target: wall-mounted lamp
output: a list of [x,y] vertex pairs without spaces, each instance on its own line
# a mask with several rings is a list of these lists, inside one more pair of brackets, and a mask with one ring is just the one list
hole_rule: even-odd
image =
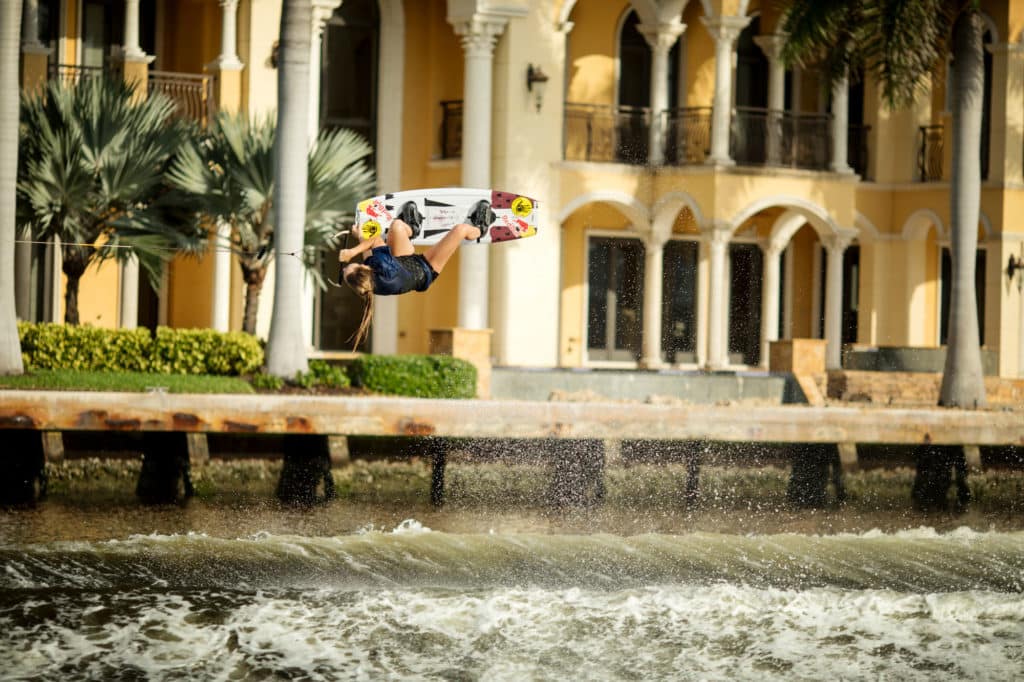
[[536,106],[536,110],[540,112],[543,98],[543,94],[549,77],[542,71],[540,67],[529,64],[527,72],[527,88],[533,95]]
[[1022,245],[1022,255],[1018,258],[1011,254],[1005,271],[1008,279],[1008,283],[1012,284],[1015,276],[1017,276],[1017,285],[1019,290],[1024,290],[1024,245]]

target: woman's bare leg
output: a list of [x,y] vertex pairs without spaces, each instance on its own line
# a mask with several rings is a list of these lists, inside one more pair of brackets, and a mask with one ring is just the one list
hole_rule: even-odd
[[481,232],[477,227],[463,222],[454,227],[437,243],[431,246],[423,255],[435,272],[440,273],[447,262],[464,240],[470,239],[474,240],[478,238]]
[[406,223],[400,219],[396,218],[391,224],[387,236],[387,243],[392,255],[396,257],[401,256],[412,255],[415,250],[410,238],[412,233],[411,227]]

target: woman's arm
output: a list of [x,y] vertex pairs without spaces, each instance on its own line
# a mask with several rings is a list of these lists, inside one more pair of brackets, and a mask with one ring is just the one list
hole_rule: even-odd
[[370,249],[385,245],[385,242],[378,236],[373,237],[362,241],[354,247],[347,249],[342,249],[339,253],[339,262],[349,262],[359,255],[364,253]]

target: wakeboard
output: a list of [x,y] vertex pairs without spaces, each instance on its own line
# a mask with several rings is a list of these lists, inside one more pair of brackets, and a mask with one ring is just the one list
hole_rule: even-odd
[[537,232],[539,201],[520,194],[489,189],[450,187],[399,191],[365,199],[357,203],[356,224],[365,240],[379,235],[384,239],[393,221],[404,211],[407,216],[414,215],[406,205],[412,201],[420,221],[418,233],[415,226],[412,244],[423,245],[435,244],[458,223],[482,224],[484,233],[478,243],[496,243],[534,236]]

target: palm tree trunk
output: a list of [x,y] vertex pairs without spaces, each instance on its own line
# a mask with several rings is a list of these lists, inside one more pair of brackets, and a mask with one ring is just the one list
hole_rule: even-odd
[[242,266],[243,278],[246,284],[246,290],[243,320],[243,331],[255,335],[260,296],[267,271],[267,267],[248,267]]
[[281,14],[278,77],[278,95],[274,205],[276,210],[275,241],[276,270],[272,320],[267,348],[267,373],[282,377],[293,377],[299,372],[307,372],[306,345],[302,335],[301,296],[303,270],[301,260],[294,255],[300,253],[303,247],[307,184],[309,63],[312,29],[310,0],[284,0]]
[[88,264],[88,255],[83,251],[85,247],[69,246],[63,249],[62,269],[67,279],[65,291],[65,323],[71,325],[78,325],[80,321],[78,302],[80,280]]
[[16,314],[15,277],[15,249],[16,217],[15,213],[19,116],[19,101],[15,94],[20,90],[18,67],[19,61],[21,14],[21,0],[7,0],[0,9],[0,92],[6,93],[0,99],[0,374],[22,374],[23,368]]
[[984,378],[982,369],[975,282],[977,239],[981,182],[980,175],[980,156],[982,109],[984,82],[982,34],[982,21],[979,12],[967,9],[954,26],[953,43],[952,125],[953,135],[951,193],[951,237],[952,279],[948,345],[939,402],[942,406],[971,408],[984,406],[986,402]]

